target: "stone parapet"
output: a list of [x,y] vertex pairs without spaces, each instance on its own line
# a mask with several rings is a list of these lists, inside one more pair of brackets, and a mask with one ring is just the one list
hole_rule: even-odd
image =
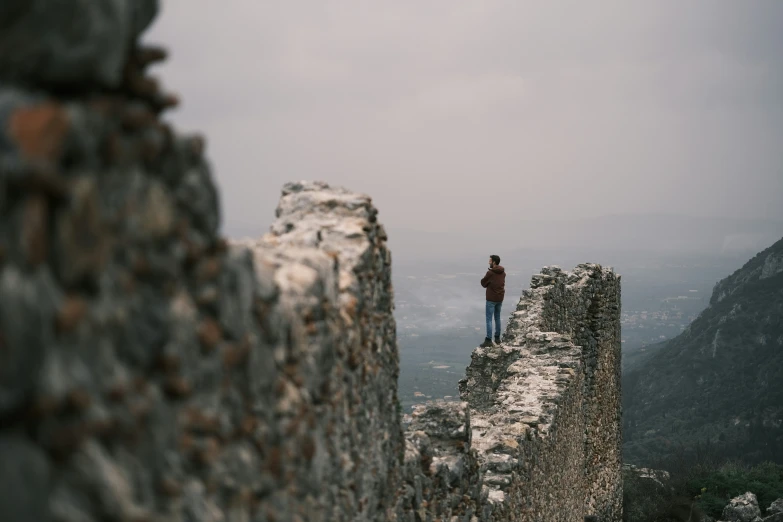
[[[283,521],[298,513],[305,520],[383,520],[392,509],[405,449],[397,398],[398,361],[390,271],[390,255],[385,245],[386,235],[376,218],[377,213],[369,197],[315,182],[286,184],[270,233],[257,240],[240,240],[233,243],[237,249],[250,248],[261,284],[273,284],[278,292],[277,310],[267,310],[265,325],[279,341],[268,364],[274,364],[282,374],[274,392],[273,414],[264,430],[280,442],[282,470],[269,497],[275,501],[274,510]],[[310,455],[306,462],[298,458],[304,449]],[[309,507],[300,513],[301,506]]]
[[471,407],[473,442],[483,471],[493,520],[550,520],[577,521],[588,515],[596,515],[601,520],[619,520],[621,515],[621,484],[619,276],[599,265],[578,265],[572,272],[565,272],[557,267],[547,267],[532,277],[531,288],[524,291],[499,346],[475,349],[465,378],[460,381],[460,395]]

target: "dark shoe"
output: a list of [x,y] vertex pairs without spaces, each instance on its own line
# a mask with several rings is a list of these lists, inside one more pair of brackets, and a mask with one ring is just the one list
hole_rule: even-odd
[[485,338],[484,342],[478,346],[482,347],[492,347],[493,345],[493,344],[490,338]]
[[495,337],[494,339],[494,343],[497,345],[499,345],[501,344],[501,340],[500,337]]

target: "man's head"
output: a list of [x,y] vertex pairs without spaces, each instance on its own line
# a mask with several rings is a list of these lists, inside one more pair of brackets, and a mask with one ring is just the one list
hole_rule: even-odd
[[499,265],[500,263],[500,257],[497,255],[490,255],[489,260],[489,264],[490,268],[492,268]]

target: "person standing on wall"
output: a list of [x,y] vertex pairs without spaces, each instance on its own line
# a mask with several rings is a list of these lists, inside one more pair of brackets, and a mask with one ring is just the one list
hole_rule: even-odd
[[481,280],[482,287],[486,288],[486,336],[484,342],[479,346],[484,347],[489,347],[493,346],[492,340],[492,320],[494,315],[495,327],[495,344],[500,344],[501,326],[500,314],[505,291],[505,272],[504,267],[500,266],[500,257],[492,254],[489,258],[489,268],[486,274]]

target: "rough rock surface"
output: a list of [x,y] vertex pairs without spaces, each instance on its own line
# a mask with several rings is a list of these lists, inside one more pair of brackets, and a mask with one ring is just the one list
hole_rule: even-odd
[[361,520],[478,522],[520,509],[510,520],[578,520],[591,512],[616,521],[618,512],[609,497],[619,490],[619,464],[615,475],[616,430],[614,324],[619,286],[616,276],[594,264],[580,267],[571,274],[547,268],[524,298],[496,359],[479,351],[468,373],[472,381],[463,403],[428,402],[403,420],[397,397],[398,362],[391,281],[391,258],[370,197],[310,181],[286,185],[269,235],[231,244],[220,238],[217,189],[203,155],[203,139],[178,135],[161,120],[161,113],[177,101],[145,74],[146,66],[165,57],[160,49],[139,47],[136,39],[158,10],[155,0],[11,1],[0,6],[0,311],[0,501],[3,522],[150,521],[244,522]]
[[752,492],[747,492],[742,495],[732,498],[722,512],[722,520],[726,522],[761,522],[760,510],[756,496]]
[[[691,517],[692,522],[716,522],[711,518],[706,516],[693,506],[685,504],[679,501],[673,502],[672,495],[673,489],[670,478],[670,474],[666,471],[648,468],[641,468],[624,464],[622,468],[623,504],[623,520],[633,521],[649,519],[651,513],[658,513],[660,520],[674,520],[687,509],[687,517]],[[664,509],[668,510],[667,514],[662,513]]]
[[[385,246],[386,236],[369,197],[318,182],[286,184],[270,233],[261,238],[235,241],[234,246],[252,251],[260,281],[275,281],[279,293],[278,304],[293,325],[305,321],[294,329],[286,351],[276,355],[279,364],[293,381],[286,388],[291,397],[277,404],[275,424],[285,424],[287,417],[298,418],[302,411],[313,411],[313,421],[301,425],[304,436],[312,437],[315,450],[310,467],[294,461],[272,492],[277,516],[285,520],[302,505],[311,502],[308,510],[301,513],[305,520],[427,520],[473,515],[480,501],[480,480],[474,455],[470,451],[468,405],[439,402],[418,406],[408,420],[409,429],[403,438],[401,411],[396,397],[398,364],[389,253]],[[296,455],[300,442],[283,438],[284,455]]]
[[134,39],[155,12],[155,2],[12,2],[3,2],[0,59],[3,81],[0,91],[0,460],[0,504],[6,521],[199,520],[234,518],[262,509],[279,472],[280,450],[258,430],[272,419],[273,378],[279,374],[269,356],[278,342],[256,317],[263,307],[274,308],[277,296],[259,287],[249,255],[229,251],[217,234],[219,215],[216,190],[203,156],[203,139],[178,136],[159,119],[159,113],[174,101],[144,75],[144,66],[163,57],[161,50],[136,47]]
[[466,403],[435,401],[414,407],[414,412],[406,419],[408,423],[405,433],[406,447],[403,474],[403,482],[398,499],[394,520],[451,520],[468,522],[481,513],[481,505],[487,500],[482,491],[482,483],[475,452],[471,448],[469,411]]
[[89,0],[89,2],[73,0],[3,0],[0,11],[0,81],[62,89],[82,89],[85,85],[114,88],[120,85],[127,58],[137,37],[150,23],[158,12],[158,0]]
[[772,502],[766,510],[766,515],[768,516],[779,513],[783,514],[783,498],[779,498]]
[[620,277],[596,264],[584,264],[569,272],[548,266],[532,278],[531,289],[524,292],[504,334],[502,346],[475,349],[465,380],[460,381],[460,396],[470,404],[474,446],[477,450],[489,499],[488,517],[493,520],[580,520],[582,516],[598,516],[600,520],[620,520],[622,507],[620,403]]
[[284,521],[297,513],[305,520],[332,520],[342,518],[380,519],[394,502],[390,492],[397,486],[404,446],[396,394],[398,366],[390,271],[390,255],[385,246],[386,237],[369,197],[317,183],[292,183],[285,186],[270,233],[260,239],[237,242],[237,251],[250,247],[261,285],[270,285],[277,296],[278,314],[265,313],[263,319],[280,342],[268,359],[258,363],[276,366],[281,373],[269,394],[278,398],[270,405],[274,415],[262,429],[276,441],[280,452],[279,473],[271,487],[272,511]]
[[645,480],[649,480],[661,487],[669,487],[670,475],[668,471],[649,468],[638,467],[634,465],[627,464],[623,464],[622,468],[624,472],[628,472],[633,474],[640,479]]

